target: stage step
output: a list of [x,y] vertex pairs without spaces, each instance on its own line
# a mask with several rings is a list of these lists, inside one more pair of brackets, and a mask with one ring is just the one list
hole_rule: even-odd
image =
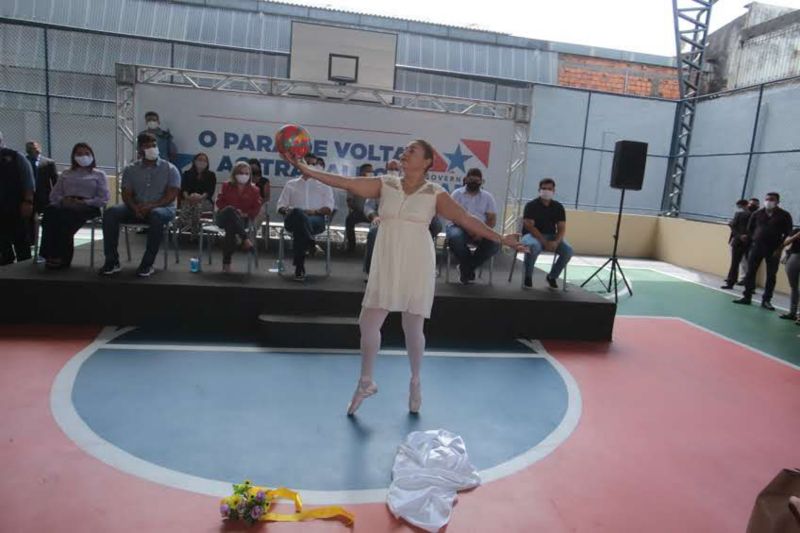
[[358,317],[346,316],[325,316],[261,314],[258,318],[261,332],[266,342],[271,346],[337,348],[358,349],[360,336],[358,324]]

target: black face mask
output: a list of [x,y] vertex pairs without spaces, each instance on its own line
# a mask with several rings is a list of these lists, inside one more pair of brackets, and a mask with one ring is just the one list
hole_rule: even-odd
[[472,192],[476,192],[480,190],[481,185],[480,183],[472,182],[468,182],[467,181],[466,186],[467,191]]
[[758,210],[759,208],[759,206],[754,205],[750,205],[748,208],[750,212],[754,212]]

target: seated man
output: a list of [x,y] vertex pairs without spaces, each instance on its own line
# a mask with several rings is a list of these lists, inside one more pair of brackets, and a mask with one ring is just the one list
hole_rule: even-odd
[[103,216],[103,235],[105,262],[99,273],[103,275],[111,275],[120,272],[118,249],[119,230],[122,223],[133,223],[148,224],[146,251],[136,272],[139,277],[148,277],[154,273],[153,265],[159,250],[165,226],[176,216],[176,199],[180,192],[181,178],[179,171],[172,163],[160,158],[160,154],[155,136],[149,133],[140,133],[137,139],[138,152],[140,159],[128,165],[122,172],[122,195],[123,203],[107,208]]
[[[305,278],[305,255],[307,250],[314,246],[314,235],[321,233],[325,230],[325,216],[331,216],[335,205],[332,188],[320,182],[305,175],[290,180],[285,184],[277,203],[277,212],[284,216],[284,228],[292,234],[295,272],[295,280],[302,282]],[[305,158],[308,165],[315,166],[317,158],[310,154]]]
[[[354,253],[356,246],[355,226],[360,223],[369,222],[366,216],[364,207],[365,203],[365,199],[348,192],[346,200],[349,211],[345,223],[345,228],[346,244],[348,253]],[[374,175],[373,166],[368,163],[364,163],[358,168],[357,177],[370,177]]]
[[532,275],[536,259],[543,250],[555,253],[559,256],[546,278],[550,288],[557,288],[557,279],[573,255],[573,250],[564,238],[566,231],[566,217],[563,205],[553,199],[555,191],[555,180],[546,177],[539,182],[539,198],[532,200],[525,205],[523,216],[523,236],[520,242],[529,247],[529,252],[525,256],[525,269],[524,288],[528,289],[532,288]]
[[[475,280],[475,270],[500,250],[500,244],[468,234],[463,228],[451,223],[446,230],[449,247],[459,262],[460,280],[463,285]],[[467,173],[464,186],[454,190],[451,197],[473,216],[483,221],[491,228],[495,227],[497,219],[495,198],[490,193],[481,189],[483,181],[481,170],[472,167]],[[467,244],[475,244],[476,248],[473,254]]]

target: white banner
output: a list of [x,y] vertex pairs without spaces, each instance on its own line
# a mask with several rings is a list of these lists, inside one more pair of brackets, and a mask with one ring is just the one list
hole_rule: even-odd
[[[474,167],[482,170],[486,189],[494,195],[501,213],[505,202],[513,132],[513,121],[390,108],[354,103],[326,102],[317,100],[220,92],[208,90],[142,84],[135,87],[135,131],[144,130],[144,113],[154,111],[160,115],[161,127],[172,133],[178,151],[181,170],[187,169],[195,153],[204,152],[209,156],[211,169],[217,173],[218,183],[228,180],[234,161],[258,158],[272,187],[271,213],[284,183],[296,172],[274,151],[274,134],[285,123],[297,123],[307,128],[313,138],[315,154],[323,158],[329,171],[353,177],[361,163],[371,163],[377,173],[382,173],[387,161],[399,156],[406,144],[415,138],[423,138],[433,145],[437,153],[428,178],[451,191],[460,186],[467,170]],[[342,213],[344,193],[337,194],[337,206]]]

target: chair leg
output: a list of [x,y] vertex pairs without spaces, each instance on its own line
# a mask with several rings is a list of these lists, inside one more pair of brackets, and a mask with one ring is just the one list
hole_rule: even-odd
[[180,244],[179,240],[180,234],[180,230],[176,226],[172,225],[171,227],[174,237],[174,241],[175,263],[179,265],[180,259]]
[[276,267],[279,274],[282,274],[284,271],[284,267],[283,263],[285,247],[284,242],[285,232],[285,228],[280,228],[279,234],[278,253],[278,257],[276,261]]
[[256,270],[258,270],[259,266],[258,247],[257,235],[258,231],[258,227],[252,227],[251,230],[252,236],[251,240],[253,244],[253,248],[251,249]]
[[129,239],[128,228],[127,226],[123,226],[124,235],[126,247],[127,257],[127,262],[131,262],[132,258],[131,253]]
[[445,266],[445,279],[446,285],[450,283],[451,259],[451,253],[448,245],[446,241],[445,242],[444,252],[446,257]]
[[567,266],[566,264],[564,268],[563,281],[563,292],[566,292],[567,290]]
[[95,224],[92,220],[90,231],[91,238],[90,243],[90,268],[94,270],[95,256]]
[[204,229],[201,223],[198,239],[198,253],[197,257],[198,263],[198,272],[202,272],[203,256],[203,245]]
[[166,271],[168,268],[168,260],[170,244],[170,240],[171,232],[168,224],[164,226],[164,234],[163,238],[165,242],[164,243],[163,253],[164,261],[164,270]]
[[326,275],[330,277],[331,271],[331,267],[330,263],[331,255],[331,241],[330,228],[330,224],[328,221],[327,225],[326,246]]
[[488,282],[490,286],[493,285],[493,271],[494,261],[494,257],[493,255],[490,259],[489,272],[489,280]]
[[34,251],[32,263],[35,268],[39,257],[39,237],[40,223],[38,215],[34,215]]

